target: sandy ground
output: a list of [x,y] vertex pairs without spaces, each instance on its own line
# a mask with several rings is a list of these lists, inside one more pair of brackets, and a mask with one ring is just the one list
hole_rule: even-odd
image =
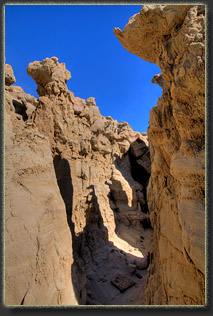
[[[151,248],[153,235],[151,227],[144,230],[142,227],[137,228],[133,226],[126,226],[122,224],[119,224],[116,229],[116,234],[109,241],[105,247],[99,249],[94,253],[92,262],[86,266],[87,282],[86,286],[87,290],[87,305],[140,305],[141,297],[144,287],[146,283],[147,269],[144,265],[146,261],[146,257]],[[131,287],[122,292],[111,282],[116,274],[121,274],[135,282]]]

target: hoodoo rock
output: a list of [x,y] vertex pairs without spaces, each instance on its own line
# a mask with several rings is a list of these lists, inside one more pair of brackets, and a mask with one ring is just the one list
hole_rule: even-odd
[[154,232],[152,262],[149,267],[147,288],[142,300],[143,304],[171,304],[178,305],[191,304],[205,304],[205,5],[143,5],[142,10],[131,18],[123,31],[117,28],[113,31],[121,44],[130,52],[149,62],[156,63],[163,73],[153,77],[152,82],[160,85],[163,90],[162,97],[158,100],[158,104],[150,112],[148,135],[150,144],[151,172],[147,193],[147,198],[151,222]]
[[35,81],[37,85],[37,92],[40,96],[45,95],[49,95],[53,94],[56,95],[62,92],[66,92],[68,90],[66,85],[67,81],[72,77],[69,71],[65,69],[65,64],[63,63],[60,64],[57,57],[53,57],[51,58],[47,58],[40,62],[38,61],[29,64],[27,70],[27,74],[31,76]]

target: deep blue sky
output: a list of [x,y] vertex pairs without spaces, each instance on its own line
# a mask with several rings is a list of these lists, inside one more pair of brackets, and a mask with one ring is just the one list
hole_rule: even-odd
[[6,63],[12,65],[16,79],[15,85],[21,86],[25,92],[38,97],[34,80],[26,74],[26,70],[29,63],[36,60],[40,61],[47,57],[57,56],[60,62],[65,62],[67,68],[71,73],[72,77],[68,82],[68,87],[76,96],[86,99],[94,96],[102,115],[109,116],[120,121],[127,121],[135,131],[143,132],[147,131],[150,109],[157,104],[157,100],[162,94],[161,88],[157,85],[151,83],[152,76],[162,71],[154,64],[149,63],[126,51],[113,33],[114,27],[119,27],[122,31],[129,18],[140,11],[142,5],[5,5],[5,49]]

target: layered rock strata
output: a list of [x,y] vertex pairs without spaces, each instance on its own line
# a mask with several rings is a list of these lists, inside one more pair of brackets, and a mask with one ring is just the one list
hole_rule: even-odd
[[152,262],[149,267],[149,273],[146,292],[142,299],[142,304],[205,305],[205,5],[143,5],[142,10],[131,18],[123,31],[117,28],[113,31],[121,43],[129,52],[137,55],[148,62],[155,63],[160,67],[162,73],[153,77],[152,82],[160,85],[163,90],[162,95],[157,104],[150,112],[148,135],[150,143],[151,171],[147,197],[151,223],[154,230],[154,238],[152,258]]
[[[36,305],[117,304],[137,304],[140,300],[140,295],[146,281],[146,274],[148,263],[148,253],[152,240],[152,231],[150,227],[146,199],[146,188],[150,174],[150,161],[147,137],[136,132],[125,122],[119,123],[111,118],[102,116],[93,98],[83,100],[69,91],[66,84],[71,75],[63,63],[59,63],[56,56],[28,64],[27,72],[37,83],[38,100],[24,93],[20,87],[6,86],[6,110],[5,115],[7,136],[6,141],[6,209],[5,244],[6,260],[5,264],[6,288],[6,304]],[[131,280],[133,286],[123,293],[112,284],[118,272],[125,276],[124,280]],[[17,276],[16,271],[17,264],[20,269]]]

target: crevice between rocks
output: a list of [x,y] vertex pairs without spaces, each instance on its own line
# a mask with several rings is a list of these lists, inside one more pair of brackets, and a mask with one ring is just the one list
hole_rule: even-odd
[[[109,233],[104,224],[96,191],[94,184],[90,186],[90,192],[91,198],[88,198],[88,208],[85,213],[86,217],[86,224],[82,232],[76,236],[75,231],[75,224],[72,219],[73,207],[73,187],[70,164],[66,159],[57,154],[53,159],[54,168],[59,189],[66,208],[67,220],[72,237],[73,256],[74,262],[71,267],[71,274],[74,291],[80,305],[108,305],[112,304],[125,305],[129,302],[129,305],[140,301],[140,296],[145,286],[146,278],[146,272],[151,258],[149,251],[147,256],[141,258],[120,249],[113,242],[109,240]],[[149,178],[149,172],[140,164],[144,156],[149,159],[148,147],[142,150],[144,151],[136,158],[130,146],[129,150],[124,156],[128,156],[130,163],[130,170],[128,170],[135,182],[143,188],[143,193],[145,201],[141,208],[141,217],[144,213],[144,219],[139,221],[139,225],[135,229],[135,233],[140,239],[140,243],[144,243],[144,239],[148,238],[142,232],[151,229],[148,213],[148,209],[146,197],[146,188]],[[113,280],[121,271],[121,275],[119,280],[120,284],[117,288],[113,285]],[[119,286],[123,287],[122,283],[134,285],[128,286],[119,292]],[[110,191],[109,200],[116,204],[116,200],[113,202],[113,191]],[[124,229],[129,229],[134,230],[134,225],[131,224]],[[124,171],[123,176],[131,184],[130,180]],[[123,235],[119,235],[122,241],[126,239]],[[117,158],[116,164],[123,164]],[[129,247],[133,249],[134,245],[130,243]],[[114,209],[114,216],[116,219],[116,209]],[[124,225],[117,220],[117,224]],[[116,227],[116,234],[119,232]],[[116,183],[112,183],[112,188]],[[126,243],[129,243],[128,237]],[[136,145],[140,144],[139,140]]]

